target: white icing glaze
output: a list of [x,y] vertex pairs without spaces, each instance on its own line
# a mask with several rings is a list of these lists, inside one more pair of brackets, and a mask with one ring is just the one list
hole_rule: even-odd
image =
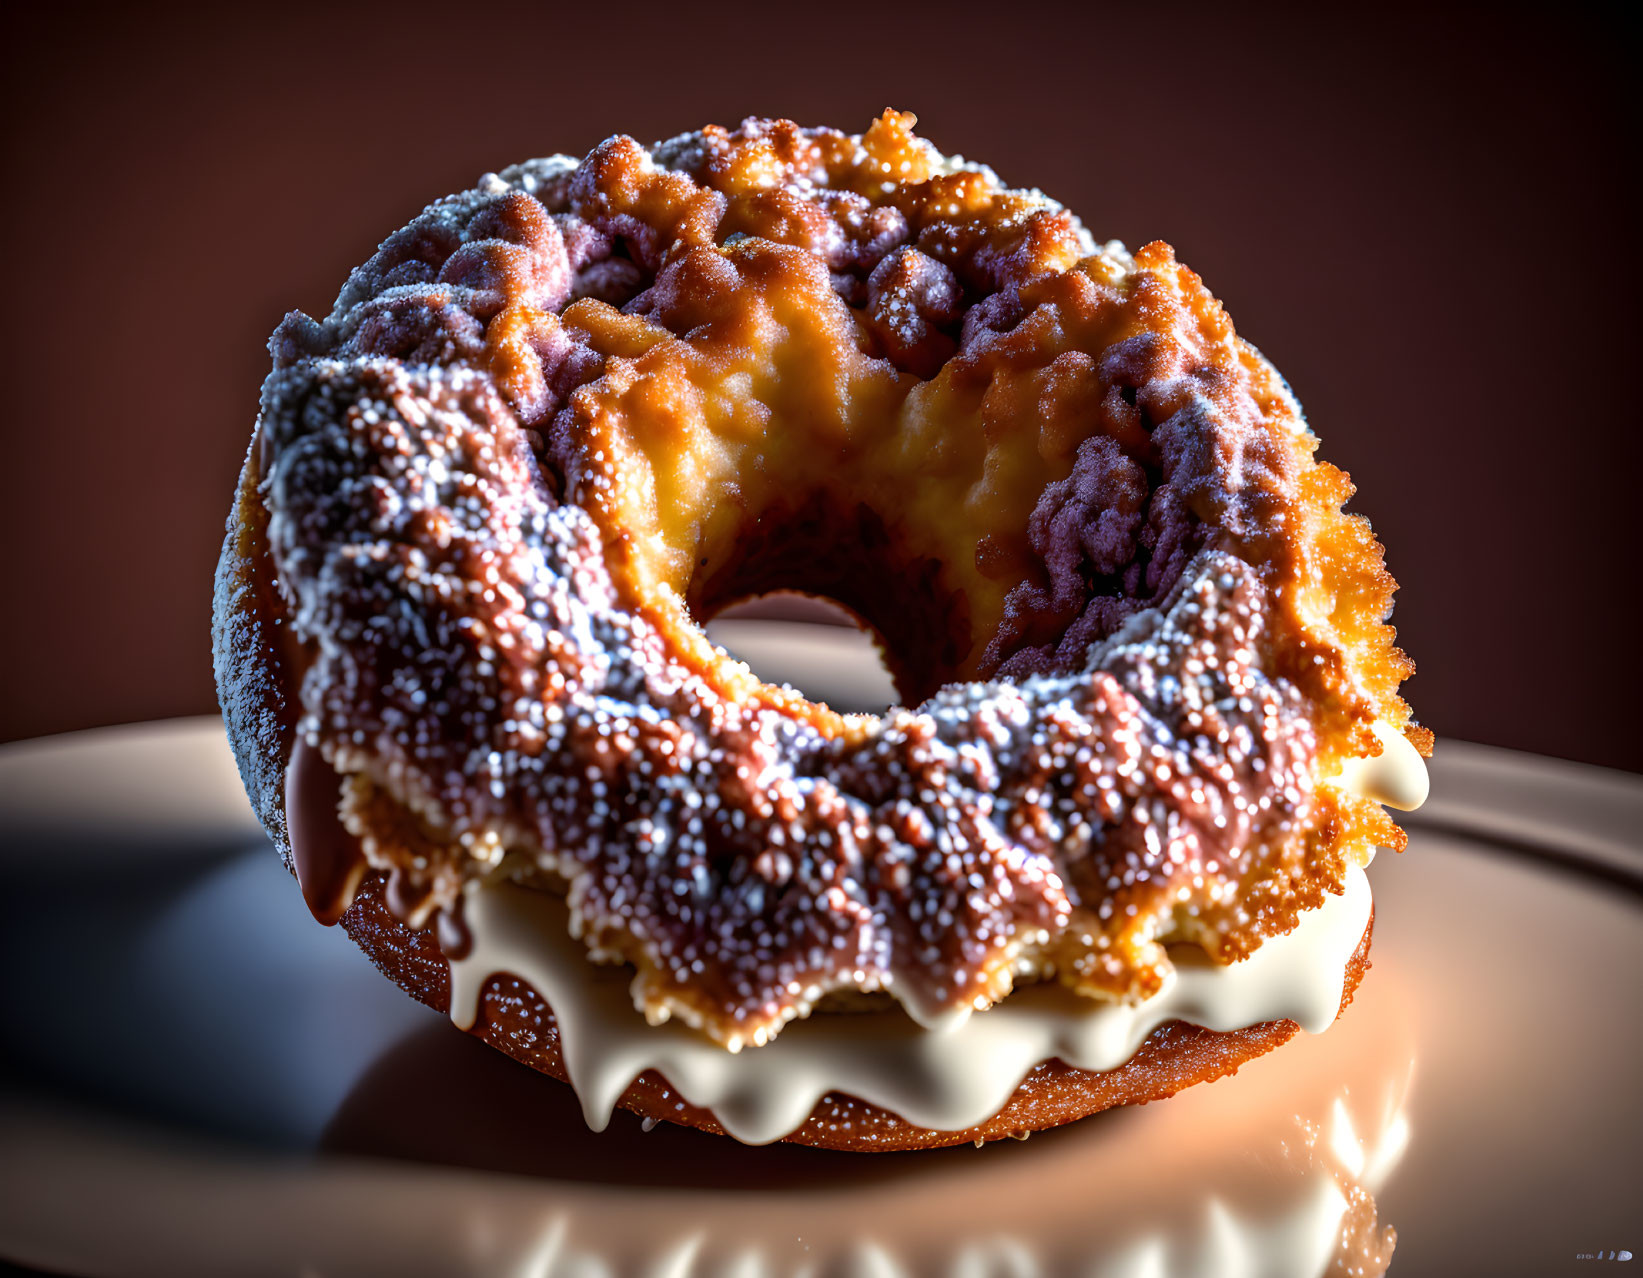
[[[818,1016],[789,1027],[775,1042],[741,1053],[730,1053],[681,1024],[651,1025],[633,1005],[625,969],[592,964],[570,931],[568,911],[559,897],[504,882],[470,890],[466,911],[475,944],[466,958],[451,961],[451,1016],[459,1026],[472,1027],[483,985],[497,972],[512,972],[535,989],[555,1012],[565,1065],[591,1127],[602,1130],[622,1093],[637,1074],[654,1068],[689,1102],[711,1110],[729,1133],[750,1144],[774,1141],[802,1124],[821,1097],[831,1091],[847,1092],[933,1130],[962,1130],[996,1114],[1032,1067],[1054,1057],[1088,1070],[1110,1070],[1126,1062],[1156,1027],[1176,1018],[1222,1032],[1286,1018],[1317,1034],[1333,1023],[1342,996],[1345,968],[1367,924],[1372,896],[1363,870],[1350,870],[1345,893],[1304,914],[1291,934],[1267,939],[1249,959],[1225,967],[1180,956],[1160,993],[1138,1005],[1091,1002],[1050,983],[1027,986],[984,1013],[958,1013],[921,1026],[904,1010]],[[1331,783],[1403,810],[1419,808],[1430,790],[1424,761],[1400,730],[1377,723],[1382,755],[1350,762]]]
[[1422,806],[1429,794],[1429,780],[1424,759],[1400,730],[1383,722],[1378,722],[1373,729],[1382,747],[1382,753],[1375,758],[1349,760],[1334,784],[1402,811],[1412,811]]
[[466,907],[475,946],[466,958],[452,962],[452,1018],[465,1029],[474,1023],[480,991],[491,975],[508,971],[531,985],[556,1013],[565,1065],[590,1126],[602,1130],[631,1079],[654,1068],[690,1103],[710,1109],[730,1134],[753,1145],[776,1140],[802,1125],[819,1099],[831,1090],[850,1093],[931,1130],[963,1130],[996,1114],[1032,1067],[1054,1057],[1088,1070],[1112,1070],[1129,1059],[1152,1030],[1175,1018],[1224,1032],[1287,1017],[1314,1034],[1333,1023],[1342,997],[1345,968],[1367,925],[1372,897],[1363,871],[1352,869],[1344,893],[1305,913],[1292,933],[1267,939],[1249,959],[1227,966],[1180,960],[1159,994],[1136,1006],[1087,1001],[1050,982],[1024,987],[999,1004],[940,1030],[923,1029],[901,1010],[821,1016],[790,1026],[771,1044],[734,1055],[678,1022],[653,1027],[633,1005],[625,969],[590,965],[581,942],[570,935],[565,904],[555,895],[503,882],[474,891]]

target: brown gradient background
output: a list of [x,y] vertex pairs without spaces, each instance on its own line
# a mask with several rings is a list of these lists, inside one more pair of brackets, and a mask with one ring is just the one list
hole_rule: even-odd
[[1238,7],[1065,9],[845,4],[842,27],[820,6],[723,6],[711,26],[627,3],[580,8],[401,5],[392,19],[263,8],[187,19],[38,7],[8,34],[4,92],[6,278],[0,578],[4,667],[0,738],[214,709],[207,630],[211,572],[267,361],[262,342],[287,308],[324,314],[348,270],[427,202],[511,161],[555,151],[580,152],[618,130],[648,140],[758,112],[860,129],[886,104],[917,111],[926,137],[1068,201],[1099,236],[1170,240],[1295,386],[1330,459],[1352,472],[1402,585],[1395,622],[1421,673],[1407,689],[1422,719],[1444,735],[1643,770],[1636,687],[1639,495],[1637,139],[1626,41],[1582,12],[1251,17]]

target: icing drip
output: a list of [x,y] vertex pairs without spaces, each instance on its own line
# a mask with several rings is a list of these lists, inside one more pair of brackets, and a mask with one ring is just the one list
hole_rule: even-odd
[[492,974],[509,971],[534,987],[555,1011],[565,1065],[591,1127],[603,1130],[621,1094],[639,1073],[654,1068],[689,1102],[710,1109],[729,1133],[748,1144],[773,1141],[800,1127],[818,1100],[830,1091],[846,1092],[934,1130],[964,1130],[996,1114],[1029,1070],[1052,1057],[1094,1072],[1118,1067],[1158,1025],[1177,1018],[1220,1031],[1288,1018],[1312,1034],[1327,1029],[1338,1013],[1347,963],[1361,939],[1371,911],[1371,889],[1362,870],[1348,872],[1345,893],[1304,914],[1294,932],[1267,940],[1251,958],[1229,966],[1178,960],[1160,992],[1136,1005],[1081,999],[1055,984],[1030,985],[987,1011],[957,1015],[941,1030],[923,1029],[900,1009],[813,1017],[766,1046],[733,1054],[677,1022],[652,1026],[633,1005],[627,972],[589,965],[579,942],[569,934],[566,904],[555,895],[504,882],[470,890],[467,911],[476,941],[469,955],[451,961],[451,1018],[466,1029],[474,1023],[482,990]]
[[1398,810],[1411,811],[1419,808],[1429,796],[1429,779],[1424,759],[1401,731],[1381,721],[1375,725],[1375,733],[1382,746],[1382,753],[1375,757],[1348,760],[1335,784]]
[[338,778],[318,749],[299,737],[293,749],[286,776],[285,807],[292,865],[305,901],[316,920],[328,926],[336,924],[349,905],[367,867],[359,840],[344,828],[337,814]]

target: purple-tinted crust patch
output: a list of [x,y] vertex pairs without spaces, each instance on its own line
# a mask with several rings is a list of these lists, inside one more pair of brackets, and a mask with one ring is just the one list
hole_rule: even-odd
[[[1142,333],[1108,347],[1099,361],[1108,392],[1102,409],[1109,435],[1091,437],[1080,445],[1071,475],[1046,487],[1029,520],[1028,539],[1038,571],[1010,591],[1000,627],[989,642],[981,668],[1004,678],[1081,666],[1091,645],[1114,633],[1125,618],[1154,605],[1174,587],[1192,556],[1205,546],[1250,544],[1281,523],[1281,505],[1295,485],[1293,460],[1247,399],[1216,394],[1227,375],[1215,366],[1191,363],[1183,346],[1158,333]],[[1115,440],[1139,430],[1146,442],[1131,456]]]
[[[1006,597],[1004,620],[989,645],[981,665],[1004,678],[1073,669],[1085,662],[1091,646],[1114,633],[1125,618],[1154,605],[1174,587],[1192,554],[1204,544],[1207,531],[1166,481],[1152,488],[1142,467],[1124,455],[1110,438],[1100,435],[1081,444],[1071,476],[1048,486],[1030,518],[1028,544],[1040,559],[1047,582],[1028,579]],[[1054,637],[1035,644],[1033,637],[1047,634]]]

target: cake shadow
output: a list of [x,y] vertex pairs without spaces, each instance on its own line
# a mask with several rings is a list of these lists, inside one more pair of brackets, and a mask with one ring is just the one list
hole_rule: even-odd
[[665,1122],[646,1132],[638,1116],[618,1108],[604,1132],[589,1130],[574,1091],[447,1024],[434,1024],[407,1035],[383,1053],[352,1087],[323,1130],[317,1146],[322,1153],[392,1159],[568,1182],[671,1188],[782,1192],[795,1189],[855,1186],[916,1175],[1001,1171],[1000,1166],[1132,1120],[1127,1110],[1111,1110],[1024,1140],[995,1141],[978,1150],[972,1143],[936,1150],[859,1154],[780,1143],[757,1146]]

